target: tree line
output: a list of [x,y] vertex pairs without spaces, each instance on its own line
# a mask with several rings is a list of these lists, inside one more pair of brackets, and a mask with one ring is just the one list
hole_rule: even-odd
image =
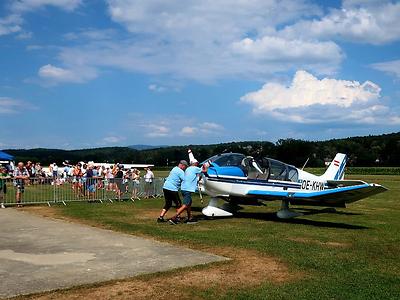
[[160,167],[175,165],[179,160],[187,158],[187,149],[191,148],[197,159],[201,161],[220,153],[237,152],[256,157],[267,156],[300,167],[308,160],[307,167],[323,167],[325,161],[331,161],[337,152],[347,153],[349,157],[348,165],[357,167],[384,166],[400,167],[400,132],[388,134],[371,136],[355,137],[322,141],[310,141],[295,139],[281,139],[274,143],[266,141],[257,141],[235,142],[206,145],[195,145],[173,146],[143,150],[136,150],[129,147],[110,147],[75,150],[45,149],[41,148],[33,149],[13,149],[4,151],[15,156],[15,161],[27,161],[40,162],[44,165],[55,162],[59,164],[67,160],[71,163],[75,163],[79,161],[89,161],[114,163],[118,162],[127,163],[149,163]]

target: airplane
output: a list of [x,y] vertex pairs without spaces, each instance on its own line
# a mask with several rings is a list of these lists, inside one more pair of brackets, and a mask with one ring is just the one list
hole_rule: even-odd
[[[326,207],[346,207],[346,203],[351,203],[387,190],[384,186],[359,180],[344,180],[344,175],[347,157],[343,152],[337,154],[323,175],[317,176],[296,167],[268,157],[256,160],[252,157],[237,153],[223,153],[210,158],[202,163],[208,165],[207,171],[203,173],[199,181],[199,192],[211,196],[209,204],[201,210],[206,217],[224,217],[231,216],[242,207],[238,205],[263,205],[263,201],[281,200],[281,207],[277,214],[278,218],[287,219],[303,215],[290,209],[289,205],[319,206]],[[219,198],[225,201],[222,206],[218,206]],[[190,159],[194,155],[189,152]]]

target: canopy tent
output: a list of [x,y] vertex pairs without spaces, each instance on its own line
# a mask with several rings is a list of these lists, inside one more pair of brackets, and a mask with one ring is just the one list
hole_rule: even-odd
[[12,161],[14,160],[14,156],[11,155],[6,153],[7,152],[0,151],[0,161]]

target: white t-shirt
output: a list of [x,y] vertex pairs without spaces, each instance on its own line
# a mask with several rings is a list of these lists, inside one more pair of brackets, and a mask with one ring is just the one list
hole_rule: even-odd
[[106,174],[105,175],[107,179],[110,179],[114,177],[111,171],[112,170],[108,170],[104,172],[106,172]]
[[148,170],[144,176],[145,182],[151,183],[153,181],[154,175],[152,171],[150,170]]

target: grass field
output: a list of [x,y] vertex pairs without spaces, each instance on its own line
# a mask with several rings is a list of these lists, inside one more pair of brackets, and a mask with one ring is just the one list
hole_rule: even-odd
[[[306,215],[290,220],[278,220],[275,215],[280,203],[271,202],[265,207],[247,207],[239,212],[235,218],[217,219],[202,219],[200,211],[204,205],[196,198],[194,202],[195,213],[200,219],[199,223],[192,225],[181,224],[174,226],[155,222],[164,199],[146,200],[131,202],[96,204],[76,203],[48,208],[26,208],[48,216],[65,218],[130,234],[144,236],[196,249],[205,250],[234,258],[227,263],[151,275],[132,280],[132,285],[112,282],[99,285],[40,295],[38,299],[49,299],[87,297],[102,290],[115,293],[110,295],[100,294],[105,298],[116,298],[123,299],[132,297],[133,285],[144,284],[158,286],[162,292],[153,291],[152,298],[164,298],[168,294],[179,298],[210,299],[379,299],[400,299],[400,176],[386,175],[351,175],[347,179],[358,179],[383,184],[389,191],[349,205],[347,209],[339,209],[335,212],[321,208],[297,208]],[[180,278],[180,284],[160,285],[163,280],[168,284],[168,278]],[[182,279],[194,277],[193,281]]]

